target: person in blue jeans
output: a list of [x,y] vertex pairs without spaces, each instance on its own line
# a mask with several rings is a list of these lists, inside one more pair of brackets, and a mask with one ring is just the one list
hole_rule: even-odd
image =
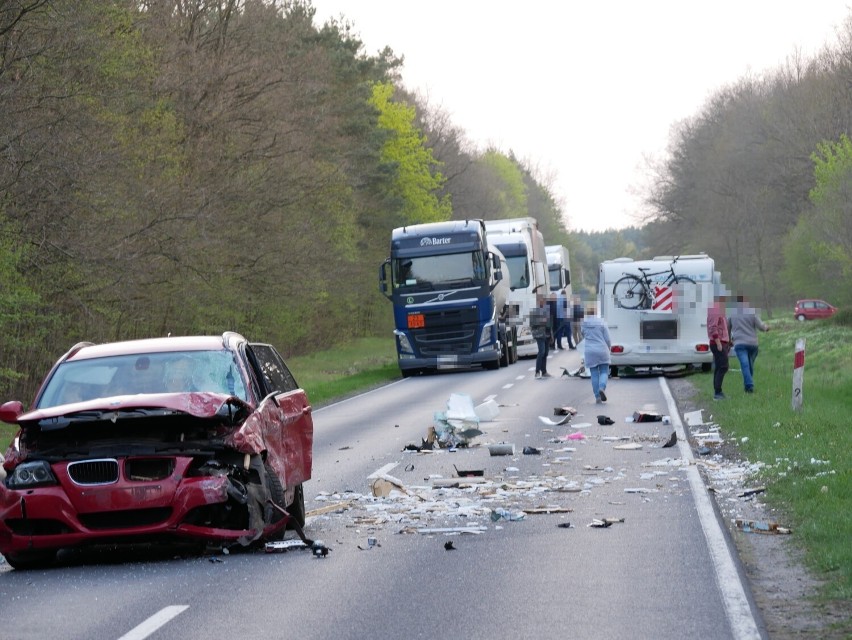
[[607,402],[606,390],[611,361],[610,351],[611,347],[611,338],[605,321],[598,315],[587,315],[584,319],[581,328],[584,346],[584,364],[589,372],[596,403]]
[[728,319],[730,338],[734,346],[734,351],[739,361],[744,383],[744,389],[746,393],[753,393],[754,387],[754,363],[758,353],[758,331],[768,331],[769,327],[760,319],[756,310],[750,306],[745,296],[737,296],[736,304],[729,314]]

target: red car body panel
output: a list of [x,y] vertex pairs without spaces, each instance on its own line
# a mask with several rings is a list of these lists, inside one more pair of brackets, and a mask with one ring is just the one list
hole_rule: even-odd
[[[303,389],[268,394],[255,408],[247,401],[223,393],[199,392],[123,395],[34,410],[16,417],[22,431],[7,451],[3,465],[8,474],[30,460],[47,460],[58,484],[15,489],[0,481],[0,553],[6,555],[92,543],[128,541],[173,537],[224,543],[247,542],[283,529],[289,521],[268,505],[270,495],[280,501],[263,477],[271,469],[287,497],[292,501],[294,488],[311,478],[313,434],[311,407]],[[106,483],[73,476],[72,465],[84,470],[102,464],[115,471]],[[254,504],[241,521],[231,522],[223,515],[246,503]],[[98,434],[90,448],[86,438],[90,431]],[[17,403],[8,403],[4,419],[8,418]]]

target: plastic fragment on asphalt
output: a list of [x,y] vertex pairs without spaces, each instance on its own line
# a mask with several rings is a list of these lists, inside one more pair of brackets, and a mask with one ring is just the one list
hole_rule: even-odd
[[630,488],[625,488],[624,491],[626,493],[635,493],[639,494],[652,493],[657,493],[658,491],[657,489],[653,489],[640,487],[634,487]]
[[477,535],[487,531],[487,527],[475,526],[468,527],[455,527],[433,528],[416,528],[412,529],[415,533],[424,534],[473,534]]
[[515,446],[511,443],[504,443],[493,443],[488,445],[489,452],[491,456],[497,456],[514,455],[515,451]]
[[294,549],[304,549],[308,547],[302,540],[296,539],[290,539],[292,540],[275,541],[267,542],[265,545],[265,553],[282,553]]
[[499,413],[499,408],[496,402],[492,399],[474,407],[474,412],[481,422],[488,421],[493,421]]
[[554,407],[554,415],[564,416],[567,415],[577,415],[577,409],[573,407],[567,406],[563,406],[561,407]]
[[772,522],[755,521],[749,520],[736,519],[735,522],[736,527],[744,532],[749,533],[778,534],[792,534],[792,529],[780,526],[776,523]]
[[637,443],[630,443],[619,445],[614,445],[612,449],[623,450],[639,450],[643,448],[643,446],[641,443]]
[[567,513],[573,512],[572,508],[549,505],[550,506],[542,506],[531,508],[524,508],[523,512],[527,514],[533,514],[531,515],[540,514]]
[[544,424],[550,426],[560,426],[569,423],[572,417],[571,415],[566,415],[558,421],[554,421],[549,418],[545,416],[538,416],[539,420]]

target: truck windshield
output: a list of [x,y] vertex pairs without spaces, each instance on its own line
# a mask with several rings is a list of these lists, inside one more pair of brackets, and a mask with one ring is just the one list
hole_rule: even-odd
[[561,266],[557,264],[549,265],[548,267],[551,291],[557,291],[562,288],[563,288]]
[[458,286],[467,283],[480,283],[486,278],[486,273],[484,257],[480,250],[468,253],[450,254],[394,259],[393,264],[393,280],[395,288],[430,285],[434,288],[445,286]]
[[510,286],[512,290],[519,289],[524,289],[528,287],[530,283],[529,262],[524,254],[519,256],[506,256],[506,259],[511,281]]

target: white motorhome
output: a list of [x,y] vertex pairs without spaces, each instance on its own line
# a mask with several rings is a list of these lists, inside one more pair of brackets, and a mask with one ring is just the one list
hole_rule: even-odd
[[[707,309],[712,302],[715,289],[720,281],[713,260],[705,254],[676,256],[661,256],[648,260],[635,261],[628,258],[620,258],[600,263],[598,286],[598,308],[608,327],[611,339],[611,366],[615,376],[621,368],[634,369],[648,369],[678,365],[699,366],[706,371],[710,371],[712,359],[706,328]],[[648,297],[625,299],[624,279],[635,284],[631,275],[649,283]]]
[[547,296],[550,292],[545,243],[534,217],[485,221],[489,242],[497,247],[505,257],[508,265],[510,278],[510,291],[507,302],[510,322],[517,325],[517,351],[519,356],[534,356],[537,352],[537,343],[532,337],[529,322],[529,315],[531,310],[536,307],[536,295]]
[[560,290],[565,292],[566,296],[570,299],[572,295],[572,289],[570,273],[569,252],[565,246],[561,245],[549,245],[545,247],[548,267],[550,287],[550,291],[555,292]]

